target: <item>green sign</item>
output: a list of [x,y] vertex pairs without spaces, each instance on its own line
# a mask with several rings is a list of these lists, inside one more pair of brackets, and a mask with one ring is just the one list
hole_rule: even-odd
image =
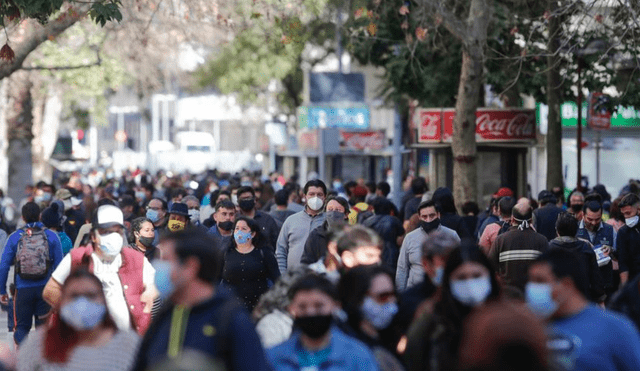
[[[633,107],[628,107],[618,106],[617,112],[612,115],[611,124],[612,127],[635,127],[640,128],[640,110],[638,110]],[[566,102],[561,105],[561,125],[564,127],[575,127],[577,123],[577,119],[578,111],[576,102]],[[583,102],[582,107],[582,120],[583,126],[587,126],[587,102]]]

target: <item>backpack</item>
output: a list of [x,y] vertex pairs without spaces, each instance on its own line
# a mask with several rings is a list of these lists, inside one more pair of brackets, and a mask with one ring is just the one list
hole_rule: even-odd
[[51,265],[48,240],[44,229],[37,228],[25,228],[23,233],[18,241],[15,260],[15,269],[16,273],[21,279],[30,280],[39,280],[47,278],[47,274]]

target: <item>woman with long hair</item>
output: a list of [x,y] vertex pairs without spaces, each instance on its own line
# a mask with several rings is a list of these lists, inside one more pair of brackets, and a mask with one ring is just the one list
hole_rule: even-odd
[[403,367],[395,355],[395,345],[393,341],[389,345],[387,340],[392,340],[393,336],[389,336],[389,332],[385,333],[389,328],[395,316],[398,312],[398,299],[393,275],[389,268],[382,266],[361,265],[351,269],[342,276],[338,288],[339,298],[343,309],[347,315],[347,323],[355,333],[351,334],[368,346],[374,355],[381,371],[392,370],[403,370]]
[[48,326],[44,326],[28,337],[19,348],[17,370],[22,371],[45,370],[129,370],[133,365],[139,344],[140,337],[133,331],[119,331],[108,310],[101,282],[96,276],[83,269],[77,269],[71,273],[62,286],[61,298],[55,312],[57,313]]
[[440,295],[436,300],[431,310],[427,310],[418,318],[414,322],[408,332],[406,350],[404,356],[408,370],[457,370],[458,350],[462,335],[464,321],[475,308],[487,302],[497,300],[501,292],[493,267],[486,256],[479,249],[477,245],[464,239],[462,245],[451,252],[446,262]]
[[238,297],[245,305],[251,313],[260,298],[269,288],[269,284],[274,282],[279,278],[280,274],[275,256],[265,244],[258,225],[254,220],[246,217],[238,217],[235,222],[234,229],[234,237],[227,251],[224,252],[224,265],[222,271],[222,283],[234,289]]
[[130,246],[132,248],[144,254],[147,259],[151,262],[161,253],[153,243],[155,236],[155,231],[154,226],[150,219],[144,217],[140,217],[133,220],[131,224],[131,234],[129,237],[129,241],[133,241]]

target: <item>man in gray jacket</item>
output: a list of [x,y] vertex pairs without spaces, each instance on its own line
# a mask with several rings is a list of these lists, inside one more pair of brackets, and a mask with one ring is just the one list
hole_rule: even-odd
[[304,187],[305,201],[305,209],[295,214],[288,217],[283,224],[277,241],[276,252],[276,256],[281,274],[284,274],[289,269],[299,266],[306,241],[311,231],[322,224],[325,218],[322,212],[326,195],[326,186],[323,181],[316,179],[306,183]]
[[425,241],[429,239],[429,234],[434,231],[438,231],[448,234],[457,241],[460,242],[460,238],[455,231],[440,224],[440,214],[434,202],[430,200],[421,203],[418,207],[418,213],[420,220],[420,227],[407,234],[403,242],[400,250],[396,275],[396,286],[399,291],[403,291],[418,283],[422,282],[424,278],[424,269],[422,265],[422,246]]

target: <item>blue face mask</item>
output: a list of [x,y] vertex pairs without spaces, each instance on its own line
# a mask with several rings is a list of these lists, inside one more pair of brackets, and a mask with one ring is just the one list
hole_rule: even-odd
[[152,221],[152,223],[156,223],[160,218],[159,216],[159,212],[156,210],[151,210],[151,209],[146,211],[146,217]]
[[435,271],[435,275],[432,279],[432,282],[435,286],[440,287],[442,284],[443,279],[444,275],[444,267],[440,266],[441,267],[437,267]]
[[155,270],[155,284],[160,294],[160,299],[165,300],[172,294],[175,289],[175,287],[171,279],[171,275],[172,269],[171,263],[167,261],[155,260],[152,264]]
[[491,282],[489,275],[476,278],[462,280],[450,281],[450,287],[452,296],[459,302],[467,306],[474,307],[483,303],[492,291]]
[[366,297],[361,308],[362,316],[377,329],[380,330],[387,328],[391,323],[394,317],[398,312],[398,304],[392,301],[382,304],[378,304],[371,297]]
[[105,305],[90,300],[84,296],[80,296],[73,301],[62,306],[60,310],[60,316],[63,321],[77,331],[89,330],[94,328],[102,322],[106,313],[106,309]]
[[552,293],[553,289],[550,284],[530,282],[526,284],[525,291],[525,295],[526,301],[530,309],[537,315],[542,318],[548,318],[556,312],[558,305],[552,298]]
[[234,237],[237,244],[244,244],[248,242],[251,238],[251,233],[249,232],[244,232],[239,230],[234,233]]

